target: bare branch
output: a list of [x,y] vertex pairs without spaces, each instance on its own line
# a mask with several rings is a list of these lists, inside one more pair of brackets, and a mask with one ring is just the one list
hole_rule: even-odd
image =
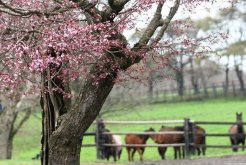
[[0,1],[0,11],[6,13],[10,15],[16,16],[29,17],[33,15],[42,16],[49,16],[59,14],[68,11],[70,9],[75,8],[75,6],[73,5],[69,5],[64,7],[58,6],[53,7],[53,8],[42,10],[26,10],[19,8],[13,7],[5,3],[1,0]]
[[156,30],[160,25],[160,21],[162,17],[161,10],[162,12],[162,8],[164,4],[163,2],[160,2],[158,5],[156,10],[154,16],[147,27],[139,41],[136,45],[141,46],[147,45],[147,44],[153,35]]
[[31,112],[31,107],[27,108],[24,110],[26,111],[25,115],[21,120],[17,126],[16,126],[11,135],[13,138],[15,136],[18,131],[22,126],[29,118],[31,114],[32,110]]
[[173,17],[176,13],[178,9],[180,4],[180,0],[176,0],[174,5],[170,10],[168,15],[162,22],[163,25],[162,26],[156,37],[154,41],[151,45],[152,46],[154,45],[152,44],[158,43],[161,39],[163,37],[164,33],[166,30]]

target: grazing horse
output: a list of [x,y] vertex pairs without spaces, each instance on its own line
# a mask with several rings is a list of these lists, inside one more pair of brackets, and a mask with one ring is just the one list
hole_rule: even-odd
[[[138,144],[136,145],[146,144],[147,141],[150,136],[151,135],[143,135],[131,134],[127,134],[125,138],[125,143],[128,144]],[[143,156],[145,148],[145,147],[128,146],[126,146],[127,151],[128,155],[128,159],[129,161],[133,161],[134,155],[137,150],[140,156],[140,161],[144,160],[143,159]],[[144,131],[147,132],[152,132],[155,130],[152,128],[149,129]]]
[[121,145],[122,143],[120,137],[121,136],[109,134],[104,134],[111,132],[106,128],[105,127],[104,123],[101,121],[98,126],[99,128],[99,135],[97,140],[97,136],[96,135],[95,141],[97,142],[98,139],[99,149],[99,154],[101,159],[105,159],[106,158],[109,162],[109,158],[112,156],[115,162],[117,160],[117,156],[119,160],[120,158],[121,153],[122,149],[121,146],[104,146],[104,144],[114,144]]
[[[122,145],[121,136],[117,135],[112,135],[113,144]],[[122,150],[122,146],[116,146],[116,150],[114,151],[116,151],[116,155],[118,158],[119,161],[121,156]]]
[[229,130],[229,134],[231,134],[230,137],[231,144],[233,145],[232,148],[233,152],[237,152],[238,151],[238,147],[234,145],[240,145],[238,144],[242,143],[242,150],[244,150],[245,138],[245,131],[243,127],[242,114],[243,113],[236,113],[236,123],[231,126]]
[[[206,143],[205,129],[199,126],[195,126],[195,135],[196,133],[194,141],[195,145],[205,145]],[[194,148],[197,150],[198,157],[199,156],[201,155],[201,152],[205,157],[206,147],[204,146],[200,147],[198,146]]]
[[[104,146],[103,151],[103,153],[106,159],[109,161],[110,156],[112,156],[115,162],[116,160],[117,162],[117,157],[119,161],[121,156],[122,150],[122,146]],[[119,135],[106,134],[104,137],[105,138],[104,141],[105,144],[113,144],[122,145],[121,138]]]
[[[154,135],[155,134],[151,135],[151,137],[154,142],[158,144],[171,144],[180,143],[184,143],[184,135],[182,134],[158,134]],[[160,130],[158,131],[163,132],[169,132],[182,131],[184,130],[183,127],[168,127],[162,126]],[[179,146],[174,146],[174,158],[177,159],[177,157],[181,158],[181,147]],[[159,154],[164,161],[165,158],[165,153],[167,149],[167,147],[158,147],[158,150]],[[184,159],[184,151],[182,155]],[[183,151],[183,146],[182,149]]]
[[[117,157],[117,153],[116,149],[117,151],[116,147],[112,146],[103,146],[102,149],[102,154],[103,158],[105,158],[109,161],[110,156],[112,156],[115,162],[117,160],[116,155]],[[100,139],[102,142],[102,144],[113,144],[113,136],[110,134],[102,134],[100,138]],[[108,129],[105,129],[103,132],[103,133],[110,132]]]

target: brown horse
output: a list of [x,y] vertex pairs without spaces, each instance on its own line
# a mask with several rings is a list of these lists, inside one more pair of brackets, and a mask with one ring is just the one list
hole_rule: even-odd
[[[184,143],[184,135],[182,134],[158,134],[156,135],[151,135],[152,140],[156,143],[159,144],[171,144]],[[183,131],[183,127],[168,127],[162,126],[160,130],[158,131],[163,132],[168,132]],[[177,157],[181,158],[181,147],[179,146],[174,146],[174,158],[177,159]],[[165,153],[167,149],[167,147],[158,147],[158,152],[162,159],[165,159]],[[183,152],[182,156],[184,159],[184,152]],[[183,150],[183,146],[182,149]]]
[[238,147],[234,145],[240,145],[238,144],[242,143],[242,150],[244,150],[245,138],[245,131],[243,127],[242,114],[243,113],[236,113],[236,123],[231,126],[229,130],[229,134],[231,134],[230,137],[231,144],[233,145],[232,148],[233,151],[236,152],[238,151]]
[[[195,139],[194,141],[195,145],[204,145],[206,144],[205,129],[201,128],[203,127],[197,126],[195,128],[195,132],[196,136],[195,134]],[[198,147],[200,146],[196,146],[195,148],[197,151],[198,156],[200,156],[202,152],[203,156],[204,154],[205,156],[206,148],[205,146]]]
[[[147,141],[150,136],[151,135],[141,135],[131,134],[127,134],[125,138],[125,143],[128,144],[146,144]],[[145,148],[146,147],[138,147],[132,146],[128,146],[126,147],[128,155],[128,159],[129,161],[133,161],[134,155],[137,150],[140,156],[140,161],[144,160],[143,159],[143,156]],[[152,128],[149,129],[144,131],[147,132],[152,132],[155,130]]]

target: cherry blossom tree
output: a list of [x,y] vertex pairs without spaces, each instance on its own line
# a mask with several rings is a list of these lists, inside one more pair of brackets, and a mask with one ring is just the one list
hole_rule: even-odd
[[[158,56],[158,52],[164,49],[170,53],[179,54],[179,52],[174,50],[171,45],[169,40],[161,40],[170,22],[180,7],[188,12],[194,10],[199,4],[211,2],[215,2],[215,0],[139,0],[135,1],[131,0],[63,0],[38,1],[20,0],[4,1],[0,0],[0,32],[1,36],[0,49],[1,66],[0,75],[0,88],[2,92],[13,93],[15,88],[23,85],[23,89],[28,81],[33,83],[31,90],[27,90],[26,94],[39,91],[41,96],[41,102],[43,118],[42,122],[43,128],[41,165],[79,165],[81,143],[83,135],[99,113],[102,106],[115,83],[119,81],[118,75],[126,71],[127,75],[135,74],[143,70],[131,66],[150,56]],[[142,20],[146,26],[146,30],[134,44],[130,44],[123,34],[127,31],[135,28]],[[82,80],[80,85],[79,94],[74,98],[70,88],[70,83],[78,79]],[[159,64],[166,65],[165,57],[161,57]],[[187,42],[180,41],[180,43],[187,44]]]

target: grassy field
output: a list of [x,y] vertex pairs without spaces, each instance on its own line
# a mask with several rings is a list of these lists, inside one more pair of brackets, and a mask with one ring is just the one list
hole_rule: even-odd
[[[237,98],[238,99],[222,99],[202,101],[197,102],[195,101],[191,102],[169,103],[147,105],[136,107],[133,110],[113,115],[105,120],[178,120],[186,118],[189,118],[196,121],[235,121],[235,112],[245,112],[246,106],[246,100]],[[0,161],[0,165],[33,165],[40,164],[39,161],[30,160],[40,151],[41,123],[40,118],[32,116],[29,120],[18,133],[14,139],[13,160],[5,161]],[[153,127],[157,130],[162,126],[158,124],[154,125],[152,124],[140,125],[117,125],[106,125],[107,128],[111,130],[111,132],[141,132],[149,127]],[[90,163],[101,162],[96,159],[96,152],[95,148],[81,148],[81,162],[85,164]],[[205,128],[207,133],[227,133],[230,126],[206,125],[200,125]],[[229,144],[229,137],[207,137],[207,144],[214,145],[225,145]],[[216,156],[233,154],[231,149],[217,149],[207,148],[207,156]],[[159,160],[160,158],[156,148],[146,148],[144,156],[145,160]],[[89,144],[94,143],[94,137],[84,137],[84,143]],[[173,149],[169,147],[166,157],[168,159],[173,159]],[[127,155],[125,149],[123,149],[121,164],[127,162]],[[95,127],[93,124],[88,131],[95,131]],[[136,153],[135,160],[140,159]],[[148,144],[153,143],[152,140],[148,140]],[[246,122],[246,113],[245,113],[243,117]],[[123,135],[121,139],[125,139]]]

